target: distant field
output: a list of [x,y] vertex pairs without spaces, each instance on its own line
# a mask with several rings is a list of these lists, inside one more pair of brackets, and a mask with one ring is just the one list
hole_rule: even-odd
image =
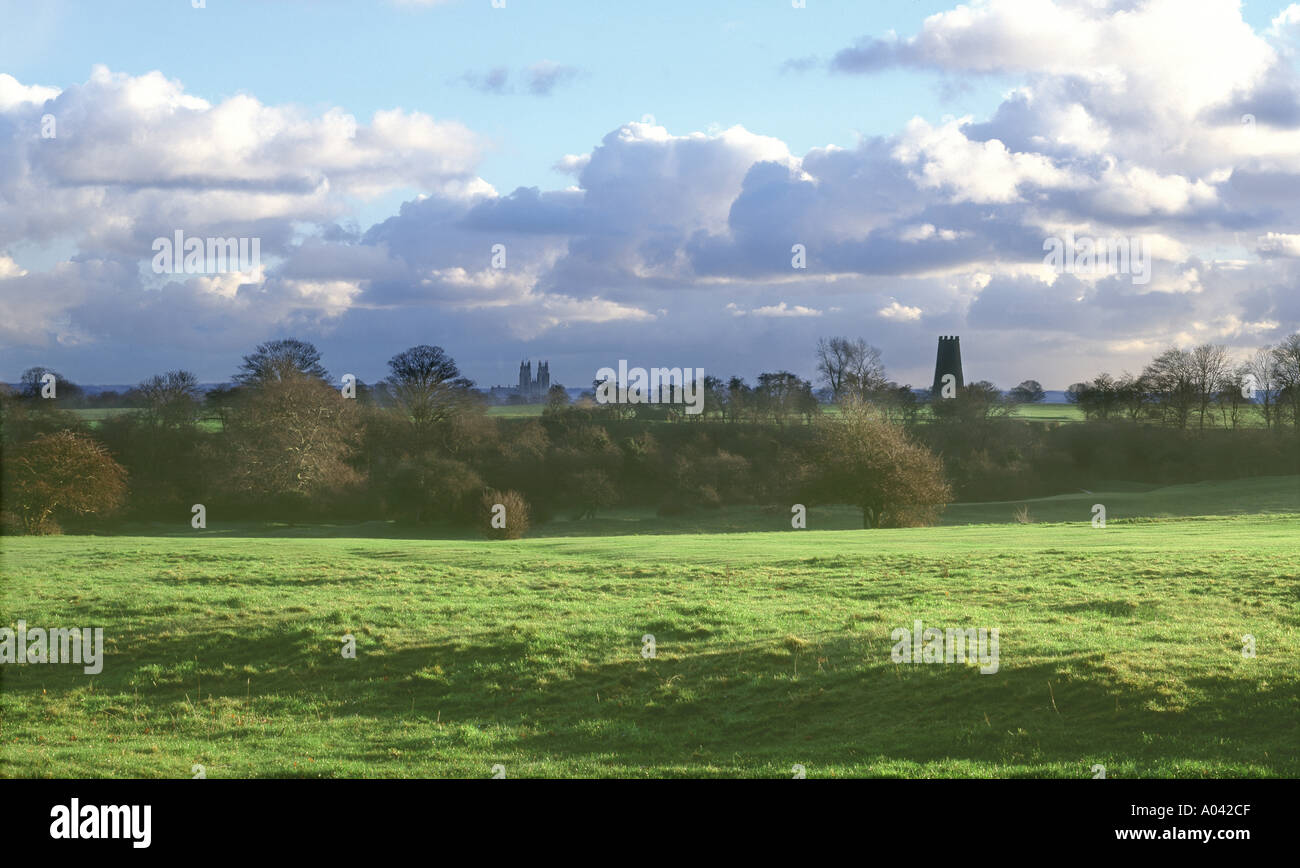
[[[531,405],[506,405],[489,407],[487,412],[489,416],[512,418],[529,417],[540,417],[545,405],[539,404]],[[135,408],[97,408],[93,409],[74,409],[69,411],[94,426],[98,422],[115,415],[136,412]],[[213,430],[219,430],[219,424],[212,420],[204,420],[204,422],[213,421],[216,426]]]
[[[1300,514],[1109,524],[967,526],[910,530],[530,539],[498,543],[459,540],[74,537],[0,539],[0,623],[105,628],[105,671],[93,679],[72,666],[0,666],[0,776],[190,776],[192,764],[204,764],[207,776],[489,776],[499,762],[510,777],[788,776],[797,762],[810,776],[1089,776],[1099,762],[1110,777],[1299,776]],[[1000,628],[1000,670],[984,676],[972,665],[893,664],[889,632],[916,619],[930,626]],[[339,654],[345,632],[357,636],[357,660]],[[643,634],[655,635],[656,658],[641,657]],[[1256,637],[1258,657],[1241,655],[1243,634]]]
[[1074,422],[1084,421],[1085,418],[1081,408],[1073,404],[1021,404],[1016,407],[1013,415],[1018,418],[1030,419],[1035,421]]
[[527,404],[525,405],[500,405],[488,407],[487,415],[496,417],[515,418],[540,417],[545,409],[545,404]]
[[[1077,422],[1086,421],[1083,412],[1076,404],[1027,404],[1016,406],[1013,417],[1042,422]],[[541,416],[545,408],[544,404],[525,404],[521,405],[497,405],[488,408],[487,415],[504,418],[533,418]],[[97,422],[115,414],[133,412],[131,408],[106,408],[102,409],[79,409],[71,411],[93,425]],[[1256,407],[1245,410],[1239,423],[1240,427],[1263,427],[1262,412]],[[214,430],[219,430],[219,423],[206,419],[204,425]],[[837,407],[825,406],[822,411],[834,415],[837,411]]]
[[69,411],[84,421],[91,423],[98,422],[116,415],[135,412],[134,408],[96,408],[94,409],[74,409]]
[[[97,428],[100,422],[111,417],[123,414],[138,412],[137,408],[96,408],[94,409],[75,409],[68,411],[76,415],[92,429]],[[204,418],[199,420],[198,426],[201,430],[213,433],[220,432],[221,428],[220,420],[216,418]]]

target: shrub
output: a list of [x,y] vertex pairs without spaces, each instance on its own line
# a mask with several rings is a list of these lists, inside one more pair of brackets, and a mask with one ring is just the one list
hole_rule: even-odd
[[862,509],[864,528],[925,526],[933,523],[952,498],[952,492],[944,478],[941,460],[923,446],[911,440],[902,428],[871,405],[845,401],[839,418],[822,421],[819,431],[818,455],[821,474],[820,489],[826,501],[852,504]]
[[88,515],[106,515],[121,507],[126,497],[126,473],[102,445],[85,435],[69,431],[41,435],[13,451],[12,457],[6,457],[4,507],[15,516],[25,533],[32,534],[59,533],[58,518]]
[[[484,493],[482,502],[483,506],[482,526],[488,539],[521,539],[530,527],[529,507],[526,500],[518,492],[511,490],[504,492],[490,489]],[[502,516],[498,506],[504,507],[504,516]],[[493,526],[504,523],[503,527]]]

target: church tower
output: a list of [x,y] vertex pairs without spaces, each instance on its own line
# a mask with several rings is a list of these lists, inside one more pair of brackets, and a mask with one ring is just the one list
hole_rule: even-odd
[[931,391],[932,397],[940,398],[944,375],[949,374],[954,375],[956,388],[960,391],[964,386],[959,337],[955,336],[940,336],[938,343],[934,380]]

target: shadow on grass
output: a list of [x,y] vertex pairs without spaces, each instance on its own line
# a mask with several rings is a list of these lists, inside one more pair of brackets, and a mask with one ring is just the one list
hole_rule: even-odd
[[[435,741],[446,750],[487,751],[596,774],[780,775],[795,762],[810,768],[879,769],[901,763],[940,769],[968,763],[1004,768],[1007,775],[1089,776],[1093,762],[1146,775],[1218,773],[1296,775],[1300,679],[1264,683],[1249,675],[1188,678],[1171,692],[1168,678],[1153,678],[1148,688],[1121,680],[1107,654],[1081,652],[1059,656],[1052,664],[1017,666],[1010,655],[1042,657],[1048,652],[1002,645],[1001,671],[983,676],[974,665],[892,664],[889,641],[840,631],[800,640],[775,638],[743,646],[711,647],[709,639],[675,634],[663,624],[656,659],[643,659],[638,644],[628,641],[621,659],[582,663],[583,652],[557,647],[531,632],[491,631],[452,640],[387,649],[359,634],[357,660],[342,659],[337,636],[322,629],[289,627],[277,633],[247,637],[237,629],[143,640],[108,657],[93,689],[99,704],[115,707],[131,697],[160,714],[178,707],[246,708],[253,717],[271,718],[275,729],[309,729],[321,721],[355,720],[367,727],[368,739],[330,744],[331,757],[366,763],[380,774],[402,774],[402,755],[428,756]],[[86,686],[80,669],[44,666],[15,669],[3,686],[14,701]],[[254,760],[262,774],[293,776],[267,734],[226,730],[213,733],[214,751],[226,740],[234,751],[264,752]],[[584,652],[598,658],[608,647],[595,640]]]

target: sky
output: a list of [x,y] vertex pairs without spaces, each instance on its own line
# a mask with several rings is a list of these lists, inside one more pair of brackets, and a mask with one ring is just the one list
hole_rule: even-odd
[[[818,337],[859,336],[879,347],[893,379],[928,385],[938,335],[961,334],[966,375],[1008,387],[1031,377],[1056,390],[1101,372],[1137,371],[1163,348],[1217,342],[1241,356],[1300,328],[1300,4],[1196,0],[977,0],[973,2],[786,0],[662,0],[654,4],[535,0],[350,0],[50,2],[0,2],[0,380],[15,381],[27,366],[48,365],[78,383],[131,383],[167,369],[189,368],[204,382],[226,381],[258,342],[288,335],[315,342],[332,374],[379,380],[391,355],[420,342],[443,346],[480,386],[514,382],[521,359],[549,359],[552,381],[579,387],[622,358],[639,365],[698,367],[722,377],[785,369],[813,378]],[[155,273],[156,243],[183,237],[258,239],[261,261],[216,274]],[[1120,242],[1144,267],[1067,268],[1045,259],[1053,238]]]

